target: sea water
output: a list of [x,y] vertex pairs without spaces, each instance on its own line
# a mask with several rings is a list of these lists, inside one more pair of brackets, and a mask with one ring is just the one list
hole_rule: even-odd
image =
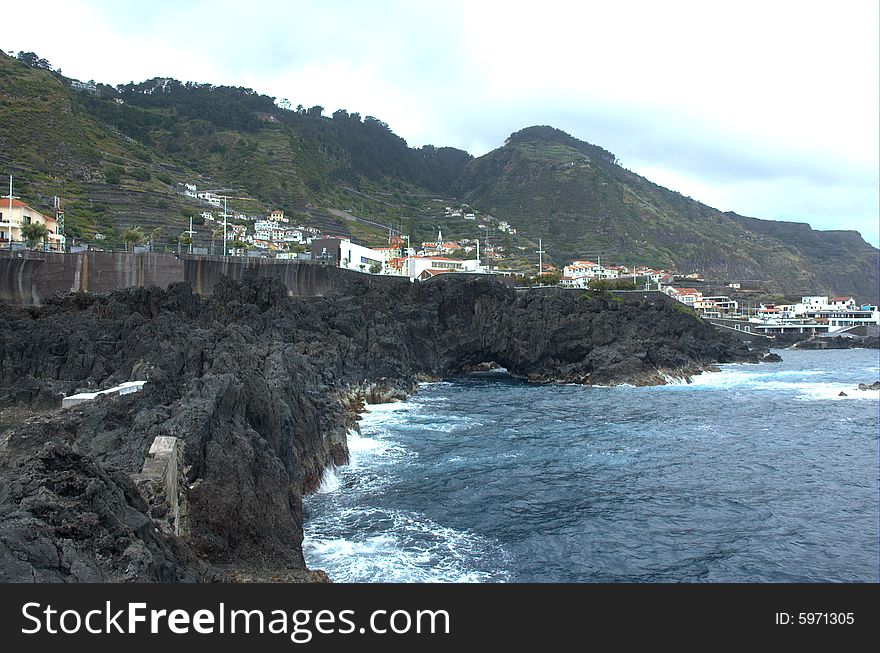
[[880,393],[856,388],[880,379],[877,350],[809,351],[784,350],[782,364],[723,365],[720,372],[695,376],[693,382],[646,388],[531,384],[496,373],[469,375],[446,382],[425,384],[407,402],[370,406],[361,423],[361,433],[349,437],[352,464],[329,472],[317,494],[305,500],[305,551],[308,566],[325,570],[339,582],[767,582],[878,581],[878,412]]

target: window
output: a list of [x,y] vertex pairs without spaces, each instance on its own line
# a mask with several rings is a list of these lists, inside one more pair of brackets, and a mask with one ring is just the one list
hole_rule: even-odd
[[23,224],[27,225],[30,224],[31,224],[31,217],[26,215],[23,218]]

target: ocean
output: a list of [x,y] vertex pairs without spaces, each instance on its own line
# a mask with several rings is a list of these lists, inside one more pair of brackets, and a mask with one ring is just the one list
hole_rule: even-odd
[[880,379],[877,350],[783,351],[783,363],[721,366],[721,371],[695,376],[693,383],[644,388],[530,384],[497,372],[469,375],[444,382],[424,384],[407,402],[371,406],[361,421],[361,434],[350,436],[352,464],[327,472],[319,492],[305,499],[305,554],[308,567],[326,570],[335,582],[878,582],[880,576],[878,416],[880,393],[855,389]]

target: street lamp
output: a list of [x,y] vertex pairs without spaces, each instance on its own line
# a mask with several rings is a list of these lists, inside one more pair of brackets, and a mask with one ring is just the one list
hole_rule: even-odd
[[13,195],[13,176],[14,175],[10,174],[9,179],[9,193],[8,197],[9,201],[9,216],[7,221],[9,225],[9,248],[12,252],[12,244],[13,240],[12,237],[12,219],[13,203],[14,199],[21,199],[18,197]]
[[189,253],[192,254],[193,252],[193,234],[195,233],[193,229],[193,216],[190,216],[189,230],[184,233],[188,234],[190,240],[189,247]]
[[539,280],[540,282],[540,277],[543,273],[543,255],[545,252],[542,245],[542,239],[539,238],[539,249],[535,252],[539,254],[539,270],[538,272]]

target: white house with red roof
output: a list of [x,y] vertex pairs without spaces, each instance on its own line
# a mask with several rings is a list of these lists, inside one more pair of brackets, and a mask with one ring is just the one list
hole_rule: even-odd
[[579,277],[567,276],[562,276],[560,280],[560,285],[569,288],[588,288],[590,279],[591,278],[583,276]]
[[702,292],[690,287],[679,287],[667,286],[661,291],[669,296],[684,304],[692,306],[698,301],[703,299]]
[[621,269],[627,269],[622,266],[611,266],[603,267],[601,264],[590,261],[583,260],[578,260],[563,268],[563,276],[573,278],[604,279],[615,279],[619,277],[621,273]]
[[0,198],[0,242],[9,243],[10,239],[14,242],[21,242],[25,240],[22,234],[22,227],[31,224],[44,224],[48,233],[46,239],[46,247],[51,251],[64,251],[65,236],[59,233],[59,222],[54,216],[46,215],[19,200],[6,198]]

